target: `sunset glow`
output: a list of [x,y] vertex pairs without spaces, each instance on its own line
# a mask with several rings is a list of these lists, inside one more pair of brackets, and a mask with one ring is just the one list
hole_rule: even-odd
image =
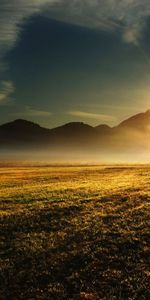
[[0,300],[150,300],[150,274],[149,270],[150,194],[150,0],[0,0],[0,226]]

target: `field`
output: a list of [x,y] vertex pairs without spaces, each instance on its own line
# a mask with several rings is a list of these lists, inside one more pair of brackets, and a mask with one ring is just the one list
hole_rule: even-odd
[[17,300],[21,299],[30,300],[76,299],[135,300],[150,300],[149,242],[150,222],[150,212],[149,208],[150,196],[150,165],[105,165],[97,166],[33,165],[21,164],[15,165],[11,164],[6,165],[1,163],[0,168],[0,214],[1,218],[0,239],[1,256],[0,263],[1,300]]

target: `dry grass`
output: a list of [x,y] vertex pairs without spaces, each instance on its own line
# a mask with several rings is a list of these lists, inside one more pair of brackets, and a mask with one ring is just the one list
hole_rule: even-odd
[[0,239],[1,253],[0,265],[1,269],[0,282],[2,283],[0,299],[8,299],[13,300],[24,299],[28,300],[32,299],[67,299],[89,299],[117,300],[130,299],[150,300],[149,286],[150,282],[149,261],[149,233],[150,225],[149,221],[150,179],[150,166],[60,166],[32,166],[22,165],[16,166],[0,166],[0,197],[1,235]]

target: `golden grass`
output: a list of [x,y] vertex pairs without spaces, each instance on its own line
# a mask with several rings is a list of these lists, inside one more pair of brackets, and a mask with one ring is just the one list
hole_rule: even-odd
[[146,300],[150,298],[149,287],[150,279],[148,255],[149,251],[149,233],[150,225],[149,221],[150,179],[150,165],[104,166],[59,166],[25,165],[21,164],[16,166],[5,166],[1,165],[0,174],[1,242],[1,277],[2,281],[1,294],[1,299],[84,299],[103,299],[107,300],[134,299]]

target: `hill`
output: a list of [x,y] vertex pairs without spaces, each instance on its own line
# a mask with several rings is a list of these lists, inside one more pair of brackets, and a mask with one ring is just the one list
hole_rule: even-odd
[[144,113],[140,113],[135,115],[131,117],[126,120],[125,120],[118,125],[119,128],[128,128],[136,130],[145,131],[150,130],[150,110],[148,110]]
[[71,122],[55,128],[49,129],[43,127],[33,122],[21,119],[18,119],[0,126],[0,141],[1,149],[9,148],[22,149],[20,148],[48,149],[46,150],[55,149],[60,150],[64,149],[93,151],[97,151],[101,150],[106,151],[126,151],[132,149],[150,149],[149,139],[150,137],[150,110],[146,111],[147,112],[137,114],[121,122],[118,126],[110,127],[105,124],[101,124],[95,127],[89,125],[82,122]]

